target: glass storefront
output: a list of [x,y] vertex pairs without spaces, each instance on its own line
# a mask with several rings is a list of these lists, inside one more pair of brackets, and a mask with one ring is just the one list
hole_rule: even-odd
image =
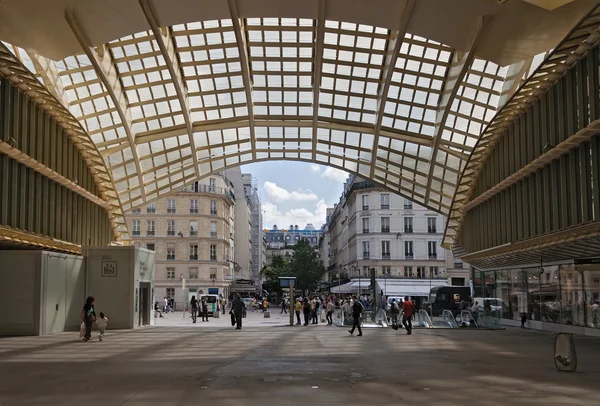
[[498,304],[502,306],[501,310],[502,318],[519,320],[524,312],[529,320],[585,327],[600,328],[600,264],[586,265],[563,264],[539,267],[492,271],[485,271],[473,270],[474,297],[496,298]]

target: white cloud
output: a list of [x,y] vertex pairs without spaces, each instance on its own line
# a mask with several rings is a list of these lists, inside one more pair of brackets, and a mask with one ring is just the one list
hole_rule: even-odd
[[277,203],[290,200],[295,201],[313,201],[318,199],[318,196],[310,190],[306,191],[299,190],[291,192],[284,188],[278,186],[276,183],[267,181],[264,184],[264,189],[267,194],[271,199]]
[[304,228],[308,223],[312,224],[315,228],[319,229],[326,219],[326,212],[327,206],[322,198],[316,203],[314,212],[311,212],[305,208],[293,208],[283,214],[279,209],[275,203],[265,202],[261,205],[264,212],[263,220],[265,225],[269,227],[276,225],[280,228],[286,228],[290,225],[297,225],[301,228]]
[[310,165],[311,171],[315,173],[320,173],[321,171],[321,167],[318,165],[313,163],[311,164]]
[[345,182],[348,177],[349,176],[347,172],[331,167],[327,167],[326,169],[321,175],[322,178],[327,178],[341,183]]

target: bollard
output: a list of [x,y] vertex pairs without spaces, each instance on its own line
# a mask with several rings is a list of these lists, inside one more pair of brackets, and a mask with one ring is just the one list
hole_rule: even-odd
[[555,366],[558,371],[567,372],[574,372],[577,367],[577,357],[572,333],[555,333],[554,356]]

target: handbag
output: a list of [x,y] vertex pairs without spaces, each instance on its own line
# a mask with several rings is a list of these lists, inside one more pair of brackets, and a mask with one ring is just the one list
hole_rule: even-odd
[[85,335],[86,330],[85,325],[85,324],[83,321],[80,325],[80,332],[79,336],[82,337],[86,336]]
[[233,312],[231,311],[230,310],[231,322],[232,326],[235,326],[236,324],[236,318]]

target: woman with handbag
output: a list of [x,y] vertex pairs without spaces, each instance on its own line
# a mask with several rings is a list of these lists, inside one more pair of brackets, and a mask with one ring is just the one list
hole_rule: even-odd
[[91,340],[91,332],[93,323],[96,321],[96,316],[94,308],[94,297],[89,296],[86,300],[81,313],[80,318],[83,323],[84,323],[85,327],[85,333],[83,339],[85,341]]

